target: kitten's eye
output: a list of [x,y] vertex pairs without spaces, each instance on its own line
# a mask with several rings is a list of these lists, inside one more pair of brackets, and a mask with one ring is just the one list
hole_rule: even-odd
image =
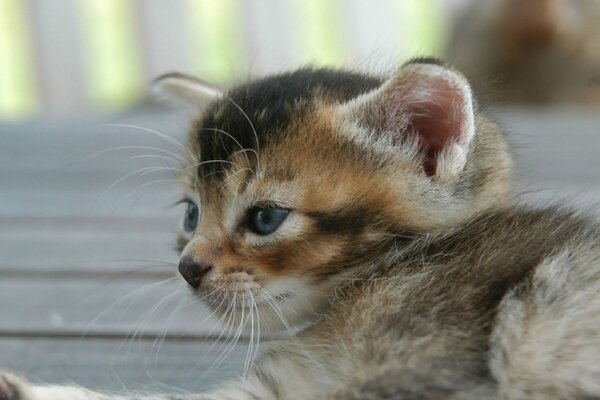
[[290,210],[286,209],[268,207],[268,208],[257,207],[250,210],[249,215],[249,228],[255,233],[259,235],[267,235],[272,233],[278,229],[278,228],[288,216]]
[[186,211],[183,224],[184,231],[189,233],[194,232],[198,223],[199,215],[199,209],[197,205],[192,201],[188,201],[188,205]]

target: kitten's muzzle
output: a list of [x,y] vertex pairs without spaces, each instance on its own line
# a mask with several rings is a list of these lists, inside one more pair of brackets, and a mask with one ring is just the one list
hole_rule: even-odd
[[179,272],[192,288],[197,289],[200,287],[203,277],[214,267],[210,264],[194,260],[190,257],[184,257],[180,259],[178,268]]

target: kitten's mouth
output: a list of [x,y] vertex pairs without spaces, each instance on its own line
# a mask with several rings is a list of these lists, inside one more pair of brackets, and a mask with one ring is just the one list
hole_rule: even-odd
[[229,274],[220,276],[216,279],[206,282],[200,289],[195,291],[198,296],[202,297],[210,308],[216,307],[217,308],[230,306],[235,309],[266,309],[270,308],[277,311],[280,306],[298,294],[297,292],[285,287],[272,288],[269,290],[259,283],[254,276],[244,270],[240,270]]
[[218,308],[230,306],[236,309],[242,309],[267,308],[276,309],[284,303],[298,294],[294,291],[290,290],[284,290],[274,294],[269,293],[263,288],[254,282],[253,284],[244,286],[238,285],[231,287],[224,286],[215,288],[205,287],[201,290],[196,290],[195,294],[199,295],[210,308]]

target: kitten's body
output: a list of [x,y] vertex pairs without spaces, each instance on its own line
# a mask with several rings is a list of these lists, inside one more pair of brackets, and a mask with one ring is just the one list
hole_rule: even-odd
[[[23,400],[178,399],[588,399],[600,397],[600,228],[584,218],[556,209],[532,210],[515,206],[510,195],[510,159],[502,132],[483,115],[477,114],[465,81],[456,73],[425,60],[406,65],[388,81],[353,74],[305,70],[252,83],[218,96],[195,124],[190,139],[190,165],[180,177],[192,200],[200,198],[204,212],[193,235],[183,241],[182,265],[205,265],[196,277],[183,274],[193,287],[207,298],[209,305],[224,301],[245,310],[255,306],[262,327],[285,328],[281,320],[308,326],[292,338],[271,344],[244,379],[209,394],[182,396],[110,396],[70,387],[30,387],[11,376],[0,382],[0,398]],[[267,235],[252,233],[252,212],[259,204],[262,209],[281,207],[291,210],[279,227]],[[171,82],[176,91],[191,90],[200,82]],[[254,324],[236,314],[232,318],[248,328]],[[246,297],[256,300],[246,307]]]

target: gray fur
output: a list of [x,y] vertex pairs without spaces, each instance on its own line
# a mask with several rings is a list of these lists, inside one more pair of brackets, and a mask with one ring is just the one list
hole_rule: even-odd
[[[559,208],[533,209],[516,206],[509,195],[510,159],[502,133],[482,115],[477,115],[477,133],[472,144],[466,143],[469,152],[460,176],[437,183],[420,175],[406,187],[414,189],[413,199],[426,199],[415,206],[411,216],[427,211],[430,219],[404,240],[397,240],[388,232],[377,232],[374,227],[354,229],[350,246],[363,252],[357,260],[321,274],[319,283],[328,296],[312,313],[309,325],[294,337],[271,345],[245,377],[212,393],[184,396],[105,395],[74,387],[35,387],[8,373],[0,379],[0,400],[106,400],[299,399],[347,400],[387,399],[458,400],[489,399],[600,399],[600,227],[591,219]],[[411,210],[404,208],[396,220],[378,226],[400,226]],[[355,135],[353,140],[361,146],[369,141]],[[422,210],[423,204],[432,205],[430,210]],[[462,82],[455,74],[452,82]],[[348,108],[356,115],[357,106]],[[408,158],[415,153],[405,149]],[[411,174],[400,175],[409,181]]]

